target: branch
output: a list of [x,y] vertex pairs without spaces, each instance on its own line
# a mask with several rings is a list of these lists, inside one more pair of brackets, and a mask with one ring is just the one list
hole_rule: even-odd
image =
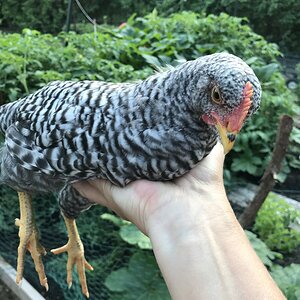
[[242,227],[245,228],[251,225],[254,221],[257,213],[260,208],[265,200],[267,196],[274,186],[276,182],[276,174],[278,174],[280,170],[281,164],[287,151],[288,146],[289,142],[289,137],[292,130],[293,124],[293,119],[287,115],[283,115],[280,121],[280,124],[277,133],[275,147],[273,151],[272,158],[264,173],[256,195],[253,200],[244,211],[240,217],[239,221]]

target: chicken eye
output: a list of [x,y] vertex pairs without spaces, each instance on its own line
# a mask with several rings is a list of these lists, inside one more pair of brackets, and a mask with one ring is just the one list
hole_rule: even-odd
[[214,86],[211,91],[211,97],[212,101],[216,103],[217,104],[221,104],[222,102],[222,100],[218,87]]

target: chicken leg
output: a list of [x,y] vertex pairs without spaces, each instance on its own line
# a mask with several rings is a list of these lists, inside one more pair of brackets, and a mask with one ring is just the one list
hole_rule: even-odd
[[30,252],[34,262],[36,271],[37,271],[39,277],[40,283],[43,286],[48,290],[48,285],[46,277],[42,260],[42,256],[46,254],[44,247],[40,244],[38,231],[35,223],[33,211],[32,206],[32,202],[31,195],[27,193],[23,192],[18,192],[20,207],[20,219],[16,218],[15,223],[19,228],[19,235],[20,241],[18,249],[18,257],[17,268],[16,283],[20,284],[23,277],[24,265],[24,260],[26,249]]
[[76,224],[75,219],[69,218],[62,214],[65,221],[66,226],[68,233],[69,240],[68,240],[67,244],[59,248],[50,251],[54,254],[59,254],[64,252],[68,252],[67,273],[67,279],[68,287],[70,288],[72,284],[72,270],[75,264],[78,272],[79,280],[81,284],[82,292],[89,299],[89,294],[87,284],[86,282],[85,269],[93,270],[93,268],[86,260],[84,254],[84,248],[78,232]]

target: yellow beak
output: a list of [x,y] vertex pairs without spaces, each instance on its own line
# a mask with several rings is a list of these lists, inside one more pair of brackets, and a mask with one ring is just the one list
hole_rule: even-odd
[[251,106],[252,102],[251,98],[253,95],[253,86],[249,80],[245,85],[243,92],[243,100],[240,105],[236,108],[226,120],[222,120],[216,113],[214,117],[216,122],[215,125],[219,133],[221,140],[221,142],[224,148],[224,153],[226,154],[232,149],[237,135],[241,128]]
[[216,125],[216,127],[219,133],[224,150],[225,155],[232,149],[234,144],[237,133],[237,131],[234,131],[232,132],[226,128],[219,122],[217,122]]

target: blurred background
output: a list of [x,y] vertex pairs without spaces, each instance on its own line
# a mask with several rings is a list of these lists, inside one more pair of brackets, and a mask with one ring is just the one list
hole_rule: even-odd
[[[228,0],[215,1],[151,0],[147,1],[127,0],[104,1],[70,0],[0,0],[0,104],[13,101],[38,89],[53,80],[102,80],[115,82],[132,81],[145,78],[155,72],[156,68],[174,65],[215,52],[226,51],[241,57],[252,67],[262,83],[263,96],[261,109],[245,126],[233,149],[227,157],[224,174],[226,187],[237,216],[241,213],[252,197],[271,158],[280,117],[286,113],[293,117],[294,124],[287,153],[280,172],[276,177],[275,193],[270,193],[256,217],[254,224],[248,228],[247,234],[253,246],[288,299],[300,299],[300,214],[299,210],[300,192],[300,83],[300,1]],[[123,221],[101,207],[94,207],[79,217],[78,227],[86,249],[86,257],[96,270],[86,275],[92,299],[149,299],[170,299],[169,295],[152,253],[150,241],[131,224]],[[48,253],[44,260],[50,288],[46,294],[40,286],[30,256],[26,257],[25,278],[48,299],[83,299],[78,281],[74,282],[71,290],[67,289],[65,264],[67,259],[65,255],[57,256]],[[0,186],[0,255],[15,268],[18,243],[18,231],[13,222],[19,215],[17,194],[6,186]],[[41,235],[41,241],[48,251],[64,244],[68,239],[55,196],[38,196],[34,198],[37,222]],[[246,193],[242,204],[236,200],[233,194],[241,195],[240,188]],[[292,202],[286,201],[286,197],[292,198]]]

